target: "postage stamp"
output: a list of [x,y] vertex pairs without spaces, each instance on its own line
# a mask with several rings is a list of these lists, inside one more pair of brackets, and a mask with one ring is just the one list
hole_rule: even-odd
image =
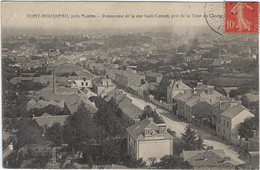
[[228,33],[258,33],[258,3],[256,2],[252,2],[248,3],[244,2],[245,3],[237,2],[226,2],[225,7],[225,32]]

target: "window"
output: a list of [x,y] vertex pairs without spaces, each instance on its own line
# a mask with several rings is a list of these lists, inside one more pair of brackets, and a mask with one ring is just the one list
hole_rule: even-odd
[[88,86],[88,82],[84,83],[87,85],[85,86]]
[[84,82],[82,82],[81,85],[84,86]]
[[224,127],[225,125],[225,119],[224,121]]
[[227,127],[229,127],[229,122],[227,120]]
[[218,132],[220,132],[220,127],[218,125]]

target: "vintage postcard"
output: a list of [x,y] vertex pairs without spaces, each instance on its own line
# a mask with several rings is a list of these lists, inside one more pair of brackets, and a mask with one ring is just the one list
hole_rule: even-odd
[[1,20],[2,104],[2,168],[43,169],[124,169],[132,168],[151,169],[259,169],[259,18],[259,4],[255,2],[225,2],[219,3],[205,2],[201,3],[183,2],[2,2]]

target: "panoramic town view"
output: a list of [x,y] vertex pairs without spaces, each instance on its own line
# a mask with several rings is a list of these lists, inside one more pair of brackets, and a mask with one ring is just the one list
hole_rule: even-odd
[[157,169],[259,169],[259,65],[258,34],[228,34],[218,35],[206,25],[194,27],[187,26],[176,29],[169,27],[150,27],[122,29],[110,29],[106,28],[73,30],[50,30],[23,28],[4,28],[2,32],[2,128],[2,164],[4,168],[51,169],[124,169],[132,168]]

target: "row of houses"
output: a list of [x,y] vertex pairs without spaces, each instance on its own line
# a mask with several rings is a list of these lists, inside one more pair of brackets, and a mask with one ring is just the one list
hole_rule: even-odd
[[217,135],[233,144],[238,144],[238,137],[237,139],[239,125],[247,118],[255,116],[247,108],[242,105],[240,101],[236,101],[232,99],[221,94],[214,89],[214,86],[206,85],[201,82],[198,82],[196,87],[192,88],[188,87],[182,80],[174,81],[174,79],[167,88],[167,101],[173,104],[175,114],[190,122],[195,121],[199,122],[201,124],[207,122],[213,127],[216,127],[216,131]]
[[132,124],[136,123],[140,121],[139,117],[142,113],[142,110],[140,109],[132,103],[132,100],[128,97],[127,96],[122,90],[115,89],[105,94],[104,99],[108,102],[113,98],[116,102],[117,103],[119,108],[121,109],[124,114],[123,115],[124,119],[130,123],[131,124]]

